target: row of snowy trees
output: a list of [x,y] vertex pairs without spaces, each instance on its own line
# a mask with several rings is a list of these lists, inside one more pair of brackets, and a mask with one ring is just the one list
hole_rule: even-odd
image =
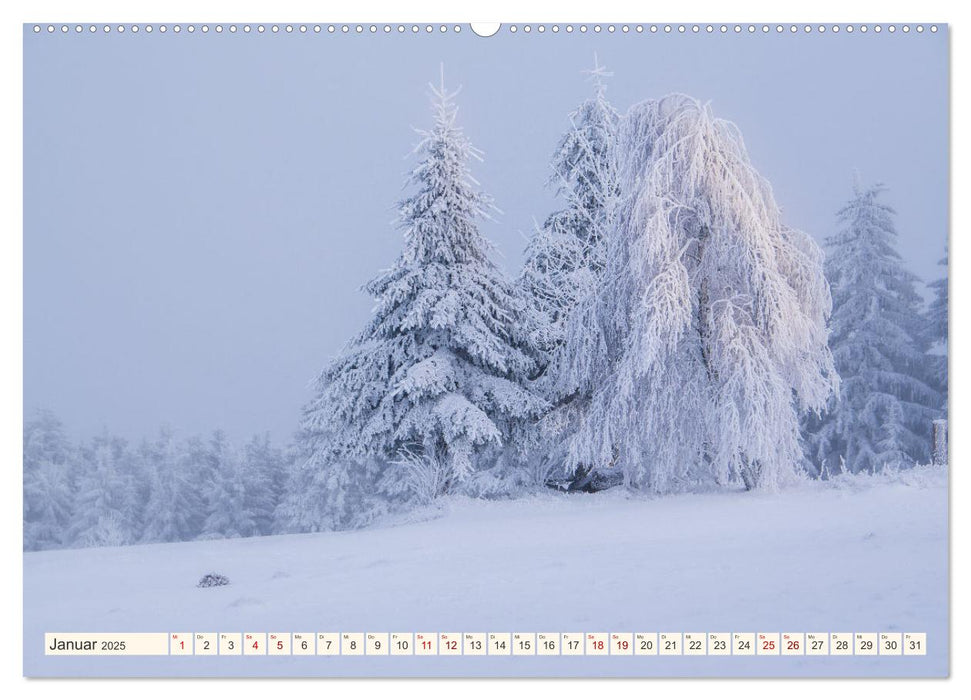
[[442,84],[433,89],[434,127],[420,136],[417,165],[408,179],[415,193],[398,206],[405,247],[395,264],[364,288],[378,301],[373,319],[318,378],[315,399],[306,407],[293,480],[302,486],[284,502],[294,527],[305,530],[356,527],[407,501],[425,502],[445,493],[514,494],[532,486],[556,484],[573,489],[611,481],[658,493],[705,485],[742,485],[748,489],[779,487],[805,471],[826,474],[828,469],[871,470],[926,460],[931,419],[942,414],[947,361],[929,351],[946,337],[946,282],[937,283],[931,323],[911,276],[896,253],[890,209],[875,200],[881,188],[862,189],[839,215],[844,230],[830,240],[828,257],[810,237],[785,225],[769,185],[752,166],[736,126],[713,116],[708,106],[682,94],[644,102],[619,115],[606,98],[603,68],[592,70],[596,93],[575,111],[553,157],[551,181],[563,203],[532,235],[522,272],[509,284],[489,259],[489,245],[477,228],[492,206],[469,172],[479,155],[457,124],[454,97]]
[[230,444],[223,432],[216,431],[207,439],[194,437],[178,440],[171,430],[163,429],[154,440],[145,440],[133,447],[124,440],[104,433],[85,443],[71,444],[59,419],[43,410],[25,421],[23,450],[24,506],[24,549],[29,550],[69,547],[108,546],[147,542],[166,542],[269,534],[277,529],[274,517],[284,489],[286,474],[284,455],[263,435],[255,436],[239,450]]
[[[234,452],[221,435],[177,442],[167,433],[134,449],[104,436],[71,451],[46,430],[25,432],[25,541],[31,548],[342,529],[362,526],[382,515],[453,492],[476,496],[515,495],[549,485],[572,490],[601,488],[614,482],[653,493],[712,487],[774,489],[807,473],[824,476],[837,470],[869,471],[927,461],[931,420],[944,414],[946,397],[947,281],[933,282],[934,301],[925,310],[916,282],[896,251],[892,209],[878,200],[882,187],[860,187],[838,217],[841,227],[824,252],[809,236],[785,225],[769,184],[752,166],[739,131],[692,97],[674,95],[637,104],[621,115],[606,99],[605,70],[593,68],[594,94],[574,111],[553,156],[551,181],[562,205],[533,232],[520,273],[509,281],[491,259],[492,247],[478,227],[495,209],[470,172],[480,155],[458,125],[454,96],[442,83],[432,88],[433,126],[418,133],[417,164],[407,179],[413,193],[398,206],[404,248],[393,264],[364,287],[376,301],[372,318],[321,373],[286,461],[263,437]],[[64,479],[65,464],[79,465]]]

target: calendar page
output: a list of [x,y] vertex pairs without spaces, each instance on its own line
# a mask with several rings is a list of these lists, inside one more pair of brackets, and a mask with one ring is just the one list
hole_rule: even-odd
[[25,23],[24,27],[24,185],[23,674],[32,677],[943,677],[949,674],[948,338],[949,76],[947,24],[743,24]]

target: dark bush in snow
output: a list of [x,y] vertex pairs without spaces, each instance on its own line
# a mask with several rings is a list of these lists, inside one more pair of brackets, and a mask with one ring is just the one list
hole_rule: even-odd
[[196,587],[204,588],[229,585],[230,583],[229,579],[225,576],[213,573],[209,573],[202,577]]

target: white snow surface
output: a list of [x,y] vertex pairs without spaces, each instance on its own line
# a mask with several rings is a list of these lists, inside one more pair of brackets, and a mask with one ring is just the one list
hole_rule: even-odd
[[[843,477],[830,482],[808,482],[779,493],[708,493],[646,498],[619,491],[573,495],[543,494],[517,501],[444,500],[407,518],[359,531],[24,553],[24,674],[30,676],[372,676],[944,676],[948,674],[948,489],[944,469],[923,467],[893,475]],[[72,631],[289,632],[593,632],[687,631],[706,632],[927,632],[928,655],[923,657],[540,657],[44,657],[43,633]],[[194,584],[209,571],[229,576],[229,587],[198,589]]]

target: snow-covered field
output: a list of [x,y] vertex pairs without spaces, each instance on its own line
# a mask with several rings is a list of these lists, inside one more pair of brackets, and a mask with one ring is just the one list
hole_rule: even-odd
[[[779,494],[716,493],[647,499],[616,492],[573,496],[551,495],[510,502],[451,500],[406,523],[354,532],[30,553],[24,555],[24,671],[26,675],[293,675],[297,676],[524,675],[552,676],[821,675],[940,676],[948,674],[948,499],[945,473],[927,468],[896,477],[854,478],[841,484],[810,483]],[[915,631],[929,634],[926,657],[44,657],[44,631],[432,631],[749,631]],[[197,589],[195,583],[210,570],[227,575],[233,583],[225,588]]]

